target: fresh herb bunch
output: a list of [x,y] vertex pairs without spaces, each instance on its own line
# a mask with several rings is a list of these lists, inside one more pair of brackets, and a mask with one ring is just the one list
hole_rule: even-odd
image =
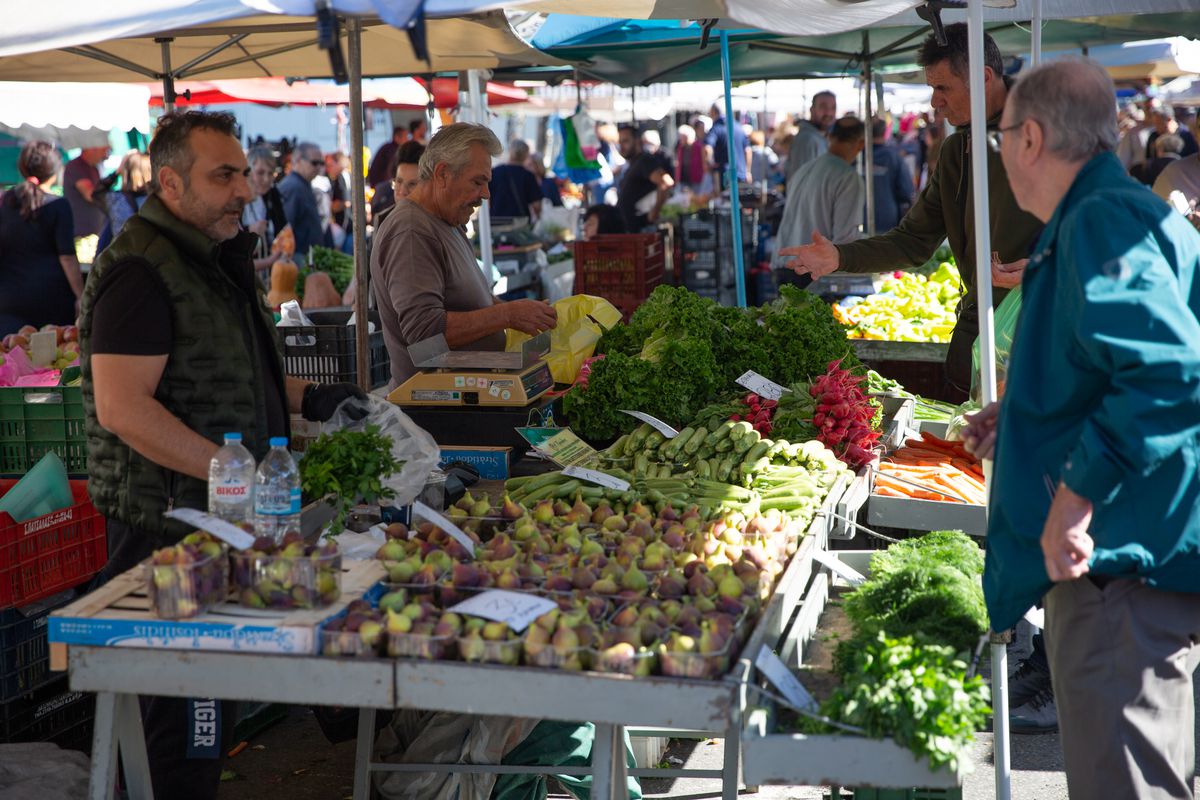
[[[690,423],[702,408],[736,387],[736,378],[749,369],[785,385],[821,374],[829,361],[840,359],[847,368],[861,369],[839,324],[833,318],[830,308],[813,295],[785,286],[779,299],[760,308],[728,308],[680,287],[659,286],[637,310],[628,324],[616,325],[604,334],[596,348],[607,357],[593,368],[586,388],[576,387],[564,397],[564,409],[574,430],[589,439],[606,441],[631,430],[637,423],[619,409],[642,410],[673,424]],[[651,362],[649,370],[636,364],[638,360]]]
[[331,530],[340,531],[350,508],[357,502],[371,503],[394,497],[394,491],[382,482],[403,467],[403,463],[392,457],[392,441],[381,433],[377,426],[369,426],[362,431],[342,430],[323,434],[307,448],[299,464],[303,494],[312,501],[331,494],[336,496],[336,516],[331,525]]
[[310,271],[319,271],[327,273],[330,277],[336,291],[340,294],[344,293],[354,275],[354,261],[353,256],[322,246],[314,246],[311,250],[311,256]]
[[990,713],[988,688],[979,676],[966,677],[967,663],[956,656],[954,648],[920,643],[908,636],[892,638],[880,633],[858,650],[843,683],[821,706],[821,713],[833,720],[860,727],[872,738],[892,737],[899,744],[928,759],[933,768],[946,767],[953,771],[969,761],[969,750],[975,731],[981,729]]

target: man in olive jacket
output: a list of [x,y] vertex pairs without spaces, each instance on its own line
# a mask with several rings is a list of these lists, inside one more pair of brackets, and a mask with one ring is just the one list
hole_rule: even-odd
[[1195,764],[1193,674],[1200,660],[1200,236],[1183,217],[1126,174],[1114,152],[1118,138],[1111,78],[1093,61],[1055,61],[1021,78],[1004,113],[1001,149],[1017,200],[1046,224],[1022,281],[1023,297],[1004,397],[972,418],[964,439],[979,457],[995,457],[983,586],[992,629],[1003,631],[1044,595],[1048,650],[1070,798],[1192,799]]
[[[327,420],[344,398],[364,396],[351,384],[320,385],[285,377],[280,343],[251,263],[257,237],[240,228],[241,213],[252,196],[247,180],[249,170],[231,115],[189,111],[161,116],[149,148],[155,191],[95,263],[81,302],[82,385],[88,441],[89,494],[107,523],[109,561],[100,578],[112,578],[149,556],[154,549],[176,543],[189,529],[164,517],[171,508],[206,509],[209,465],[226,432],[239,432],[257,460],[266,455],[269,438],[289,434],[289,412],[303,413],[309,420]],[[233,713],[220,713],[213,701],[143,696],[141,703],[155,797],[206,800],[216,797],[220,772],[220,738],[196,736],[202,721],[208,731],[233,726]]]
[[[966,288],[945,365],[950,386],[965,397],[971,386],[971,347],[978,333],[973,192],[969,148],[970,100],[968,85],[968,40],[966,23],[956,23],[945,27],[946,44],[941,46],[931,34],[918,52],[918,62],[925,70],[927,83],[933,88],[932,106],[943,111],[950,123],[963,129],[947,137],[931,179],[898,226],[881,235],[836,246],[818,232],[812,244],[782,249],[779,254],[795,258],[784,265],[815,280],[839,269],[856,273],[872,273],[919,267],[927,261],[947,238]],[[999,153],[988,152],[988,176],[991,240],[1002,265],[993,269],[993,303],[998,306],[1010,288],[1020,283],[1021,270],[1042,225],[1015,203]],[[989,128],[996,128],[1008,91],[999,49],[985,33],[984,60],[986,110]]]

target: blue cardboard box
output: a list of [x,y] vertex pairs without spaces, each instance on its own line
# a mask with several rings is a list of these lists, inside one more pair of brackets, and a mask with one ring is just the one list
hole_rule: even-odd
[[507,480],[509,476],[509,469],[512,447],[457,446],[441,448],[440,466],[444,468],[453,462],[460,461],[470,465],[478,471],[482,480]]

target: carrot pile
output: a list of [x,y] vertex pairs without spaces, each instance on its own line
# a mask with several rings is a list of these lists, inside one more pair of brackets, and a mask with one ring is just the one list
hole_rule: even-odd
[[874,493],[884,496],[900,497],[972,504],[987,504],[984,476],[980,462],[966,450],[961,442],[945,440],[923,431],[920,441],[911,440],[878,466]]

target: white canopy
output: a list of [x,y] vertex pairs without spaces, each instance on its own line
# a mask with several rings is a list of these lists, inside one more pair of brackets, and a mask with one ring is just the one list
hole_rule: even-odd
[[21,139],[41,138],[54,141],[66,148],[107,145],[110,130],[127,131],[135,129],[148,135],[150,130],[149,100],[151,91],[144,86],[129,84],[90,84],[68,83],[50,84],[30,82],[2,82],[0,86],[0,131]]

